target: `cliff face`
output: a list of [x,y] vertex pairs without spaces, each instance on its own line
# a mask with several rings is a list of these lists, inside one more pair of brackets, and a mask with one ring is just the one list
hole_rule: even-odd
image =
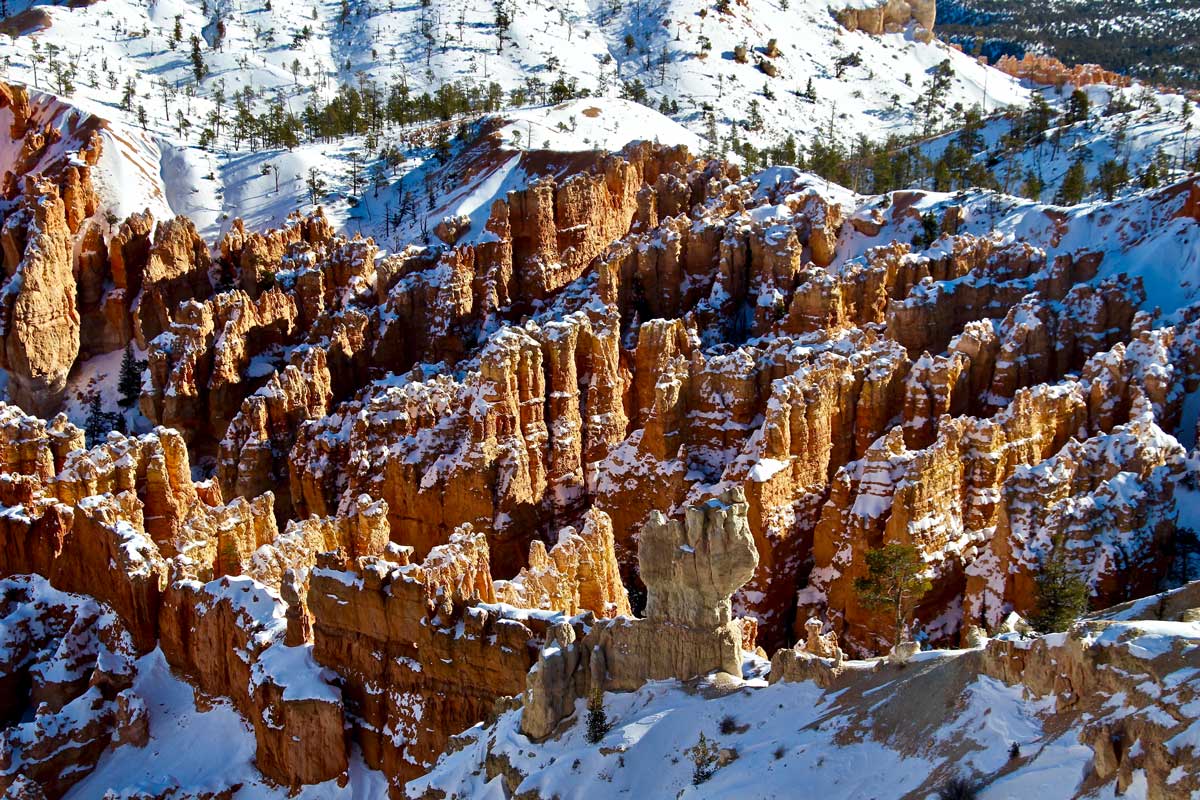
[[25,224],[23,250],[6,283],[2,316],[4,339],[3,357],[0,364],[10,375],[10,395],[14,401],[32,413],[46,416],[56,410],[65,390],[67,375],[79,350],[80,321],[75,301],[75,281],[72,273],[71,234],[66,222],[66,208],[54,183],[40,182],[28,186],[24,200]]
[[314,654],[318,662],[337,671],[344,682],[344,697],[367,764],[386,772],[395,787],[430,768],[450,737],[485,717],[498,697],[519,693],[532,660],[534,632],[520,619],[508,619],[504,611],[482,606],[495,601],[485,536],[464,529],[445,544],[433,549],[421,564],[400,564],[369,560],[343,561],[331,556],[320,556],[311,577],[307,601],[313,620]]
[[[13,796],[61,796],[86,774],[86,770],[110,745],[144,747],[148,734],[148,713],[144,700],[132,689],[134,670],[132,642],[118,617],[96,601],[56,591],[36,575],[0,581],[0,654],[0,717],[6,726],[0,738],[0,789]],[[34,711],[25,718],[27,700]]]

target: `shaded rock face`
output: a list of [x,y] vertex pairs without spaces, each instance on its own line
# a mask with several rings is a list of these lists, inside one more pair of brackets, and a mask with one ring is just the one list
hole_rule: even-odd
[[[160,628],[162,651],[168,662],[205,693],[228,697],[253,726],[257,744],[255,760],[262,773],[288,786],[322,782],[344,774],[348,763],[344,729],[344,709],[339,691],[321,681],[308,644],[289,646],[286,641],[286,623],[274,614],[279,598],[249,579],[220,578],[207,584],[185,579],[174,580],[164,594]],[[306,681],[301,686],[312,688],[314,678],[318,689],[307,694],[303,690],[288,692],[288,680]],[[310,674],[291,677],[283,668],[297,668]]]
[[92,771],[103,752],[111,746],[144,746],[148,735],[148,714],[144,701],[132,690],[135,650],[127,631],[112,610],[92,599],[57,591],[37,575],[0,580],[0,718],[5,726],[0,734],[0,791],[39,791],[35,796],[60,797]]
[[334,555],[321,556],[311,575],[307,601],[313,619],[314,655],[319,663],[341,674],[347,706],[367,764],[386,773],[395,787],[430,768],[450,737],[484,718],[497,697],[519,693],[534,656],[533,633],[522,620],[506,618],[505,612],[485,605],[495,601],[485,536],[464,529],[447,543],[432,550],[421,564],[402,564],[366,559],[351,562]]
[[527,673],[537,660],[539,644],[556,621],[581,612],[589,619],[628,612],[629,599],[618,579],[611,525],[603,513],[591,513],[583,530],[564,529],[550,552],[533,550],[530,567],[511,580],[493,582],[487,537],[463,525],[446,544],[433,547],[420,563],[409,563],[411,548],[390,547],[385,558],[349,557],[345,548],[319,556],[311,574],[306,601],[311,616],[315,659],[341,676],[349,718],[368,765],[384,770],[397,792],[404,782],[428,770],[453,736],[486,718],[498,699],[523,693]]
[[688,508],[683,521],[669,520],[656,512],[642,533],[638,559],[647,587],[647,615],[645,619],[618,618],[606,621],[590,617],[552,624],[525,687],[521,730],[536,741],[552,734],[562,720],[573,714],[576,700],[598,690],[632,691],[651,680],[685,680],[716,671],[740,676],[742,656],[742,626],[731,618],[730,596],[754,574],[758,556],[747,522],[748,507],[740,490],[733,490],[702,505]]

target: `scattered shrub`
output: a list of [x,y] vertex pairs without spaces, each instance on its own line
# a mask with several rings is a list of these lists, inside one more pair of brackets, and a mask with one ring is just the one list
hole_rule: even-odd
[[974,783],[963,777],[958,777],[951,780],[939,790],[938,795],[939,800],[976,800],[978,791]]

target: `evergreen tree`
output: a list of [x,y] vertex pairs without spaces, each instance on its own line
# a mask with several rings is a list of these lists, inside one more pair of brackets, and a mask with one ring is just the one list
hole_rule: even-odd
[[932,584],[924,575],[925,565],[916,549],[910,545],[889,544],[882,548],[870,550],[867,554],[868,576],[855,580],[855,589],[863,603],[868,607],[891,608],[894,620],[894,645],[901,642],[904,629],[920,599],[931,590]]
[[1098,176],[1096,180],[1096,186],[1103,194],[1107,200],[1112,200],[1122,185],[1130,180],[1129,170],[1126,162],[1120,162],[1110,159],[1100,164],[1098,170]]
[[921,222],[922,230],[914,238],[914,244],[921,249],[928,249],[937,239],[940,233],[938,221],[936,217],[931,210],[921,216]]
[[1075,89],[1068,101],[1065,122],[1068,124],[1085,121],[1088,117],[1090,110],[1090,102],[1086,93],[1081,89]]
[[589,743],[596,744],[602,740],[610,728],[603,702],[603,691],[597,686],[592,691],[588,701],[588,712],[586,722],[587,727],[586,738]]
[[511,26],[512,17],[509,11],[505,6],[502,0],[497,0],[493,3],[494,19],[494,26],[496,30],[497,40],[497,51],[498,53],[503,51],[504,38]]
[[1034,628],[1044,633],[1065,631],[1074,620],[1087,611],[1089,593],[1088,586],[1077,573],[1068,566],[1064,558],[1056,553],[1044,560],[1036,578],[1035,609],[1030,621]]
[[310,167],[305,183],[309,193],[311,205],[316,206],[327,190],[327,183],[315,167]]
[[1027,171],[1021,191],[1022,195],[1036,201],[1040,200],[1044,189],[1044,183],[1037,173],[1031,169]]
[[200,38],[196,35],[191,36],[191,58],[194,77],[198,84],[205,77],[207,70],[200,47]]
[[693,776],[693,785],[700,785],[709,780],[716,771],[720,751],[718,745],[709,740],[702,731],[696,744],[686,752],[691,756],[694,765]]
[[89,448],[94,447],[103,442],[112,428],[110,415],[104,412],[100,393],[96,392],[90,401],[88,414],[85,424],[85,435],[86,443]]
[[1194,529],[1178,526],[1175,531],[1173,545],[1173,561],[1171,572],[1182,583],[1186,583],[1192,580],[1195,573],[1193,567],[1200,553],[1200,535]]
[[1149,162],[1139,178],[1139,183],[1142,189],[1150,189],[1157,188],[1161,182],[1161,176],[1159,172],[1158,164],[1153,160]]
[[135,358],[131,343],[126,345],[119,372],[118,389],[120,394],[119,405],[123,408],[129,409],[136,405],[140,395],[142,380],[141,371],[142,367]]
[[1049,128],[1055,117],[1055,112],[1041,93],[1034,93],[1030,105],[1025,114],[1021,133],[1028,139],[1033,140],[1037,139]]
[[809,103],[816,103],[818,98],[813,83],[811,76],[807,82],[806,88],[801,96],[803,100]]
[[1066,172],[1055,201],[1060,205],[1078,205],[1082,200],[1087,188],[1086,169],[1082,160],[1076,160]]

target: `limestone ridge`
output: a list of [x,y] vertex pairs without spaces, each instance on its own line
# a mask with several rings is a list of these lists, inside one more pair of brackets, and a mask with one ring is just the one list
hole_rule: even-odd
[[521,730],[536,741],[552,734],[561,721],[574,713],[576,700],[596,690],[631,691],[652,680],[687,680],[718,671],[740,677],[743,639],[740,621],[732,619],[730,598],[753,574],[759,559],[747,520],[748,507],[741,489],[733,489],[700,505],[687,508],[682,522],[655,512],[642,532],[637,559],[648,591],[645,619],[620,617],[610,620],[578,619],[553,625],[526,682]]

